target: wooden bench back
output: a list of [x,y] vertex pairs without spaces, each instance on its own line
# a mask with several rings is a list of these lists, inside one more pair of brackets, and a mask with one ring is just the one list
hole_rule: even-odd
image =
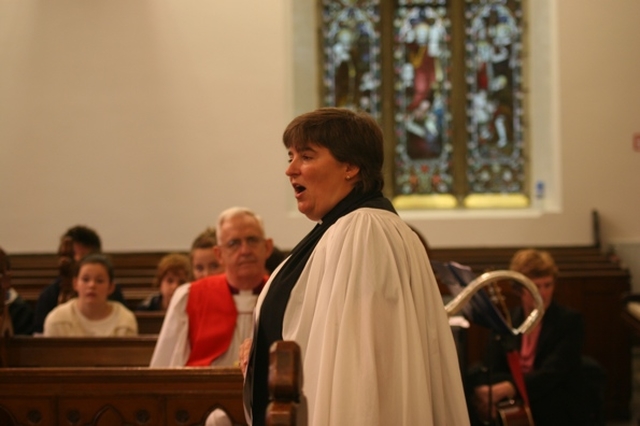
[[217,408],[223,409],[230,417],[234,425],[245,425],[242,397],[243,376],[238,368],[197,368],[165,369],[126,367],[106,368],[4,368],[0,375],[0,419],[3,425],[166,425],[189,425],[204,424],[209,413]]
[[[127,306],[133,310],[147,297],[156,291],[153,285],[157,264],[167,252],[122,252],[109,254],[114,265],[116,281],[123,293]],[[36,301],[41,291],[58,276],[58,255],[51,253],[49,254],[12,254],[12,283],[22,297],[35,306]],[[621,269],[619,263],[609,255],[602,253],[597,246],[560,246],[542,248],[549,251],[554,257],[560,270],[560,277],[583,273],[598,274],[602,271],[616,271]],[[478,247],[474,248],[447,248],[430,250],[432,260],[455,261],[468,266],[478,273],[498,269],[507,269],[511,256],[520,248],[516,247],[499,248],[489,247]]]
[[[213,410],[219,408],[225,411],[235,425],[244,424],[244,411],[242,405],[242,376],[239,368],[196,368],[164,369],[133,367],[105,367],[128,352],[131,358],[140,358],[135,355],[150,339],[115,338],[107,339],[70,339],[17,337],[9,339],[8,347],[14,356],[31,358],[34,351],[42,352],[32,364],[21,358],[17,367],[3,368],[0,377],[0,419],[6,424],[202,424]],[[280,341],[275,344],[270,355],[269,389],[272,401],[268,409],[266,423],[270,426],[302,426],[306,423],[298,410],[302,385],[302,366],[300,350],[295,342]],[[55,361],[59,351],[70,356]],[[95,351],[93,355],[87,353],[87,348]]]
[[0,343],[3,351],[6,355],[5,367],[134,367],[148,367],[157,339],[155,335],[132,337],[79,337],[67,338],[14,336],[3,338]]
[[135,314],[138,325],[138,331],[139,335],[156,335],[160,332],[165,315],[165,311],[136,311]]

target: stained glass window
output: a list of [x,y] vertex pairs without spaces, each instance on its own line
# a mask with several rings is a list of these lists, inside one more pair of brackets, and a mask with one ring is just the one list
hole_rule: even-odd
[[524,148],[524,132],[522,126],[523,108],[521,51],[522,47],[522,12],[520,2],[495,1],[478,3],[468,2],[465,9],[465,54],[467,93],[467,181],[469,194],[518,194],[524,192],[525,168],[523,152]]
[[376,118],[381,119],[381,95],[380,91],[381,77],[380,19],[379,0],[343,1],[332,1],[324,0],[323,4],[322,17],[322,30],[324,67],[323,71],[324,105],[353,108],[368,112]]
[[386,160],[394,183],[387,182],[387,190],[398,208],[435,207],[469,207],[524,206],[528,204],[526,180],[527,168],[523,122],[522,56],[523,44],[523,10],[521,0],[344,0],[338,1],[322,0],[323,104],[369,111],[383,126],[387,142],[394,144]]
[[451,116],[449,109],[451,83],[450,79],[449,18],[447,9],[438,2],[422,1],[398,6],[395,11],[393,56],[394,64],[394,114],[396,145],[396,169],[395,174],[396,194],[409,194],[452,193],[453,177],[451,173],[451,156],[453,151],[451,143]]

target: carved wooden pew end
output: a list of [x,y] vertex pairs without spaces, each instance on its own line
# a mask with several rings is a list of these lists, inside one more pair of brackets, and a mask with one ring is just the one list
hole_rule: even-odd
[[304,409],[304,404],[300,404],[303,397],[301,391],[303,378],[300,348],[294,341],[277,341],[270,347],[270,358],[268,384],[271,403],[267,406],[266,422],[267,426],[306,426],[306,413]]

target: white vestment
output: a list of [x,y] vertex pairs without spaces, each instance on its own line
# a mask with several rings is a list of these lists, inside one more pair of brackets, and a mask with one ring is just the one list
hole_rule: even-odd
[[[190,355],[189,330],[189,318],[186,310],[191,283],[187,283],[178,287],[172,297],[162,325],[149,367],[184,367]],[[227,351],[213,361],[211,366],[238,366],[240,344],[247,338],[251,337],[253,326],[253,312],[258,296],[251,291],[242,291],[238,294],[234,294],[233,298],[238,314],[236,325],[231,343]]]
[[[365,425],[370,426],[453,426],[468,425],[469,421],[456,350],[443,302],[424,247],[416,235],[396,214],[381,209],[361,208],[339,219],[320,239],[290,295],[283,322],[282,339],[295,341],[300,345],[303,362],[303,390],[308,406],[308,425],[313,426]],[[258,301],[257,314],[273,278],[278,274],[276,269]]]

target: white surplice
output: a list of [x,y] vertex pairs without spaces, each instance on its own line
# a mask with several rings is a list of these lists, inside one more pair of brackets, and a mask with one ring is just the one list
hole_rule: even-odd
[[[454,340],[444,308],[443,302],[424,247],[415,234],[396,214],[379,209],[361,208],[339,219],[321,238],[291,293],[283,321],[282,339],[296,341],[301,347],[303,363],[303,390],[308,406],[308,425],[313,426],[365,425],[370,426],[468,426],[469,421]],[[270,280],[258,301],[257,314],[270,284]]]

